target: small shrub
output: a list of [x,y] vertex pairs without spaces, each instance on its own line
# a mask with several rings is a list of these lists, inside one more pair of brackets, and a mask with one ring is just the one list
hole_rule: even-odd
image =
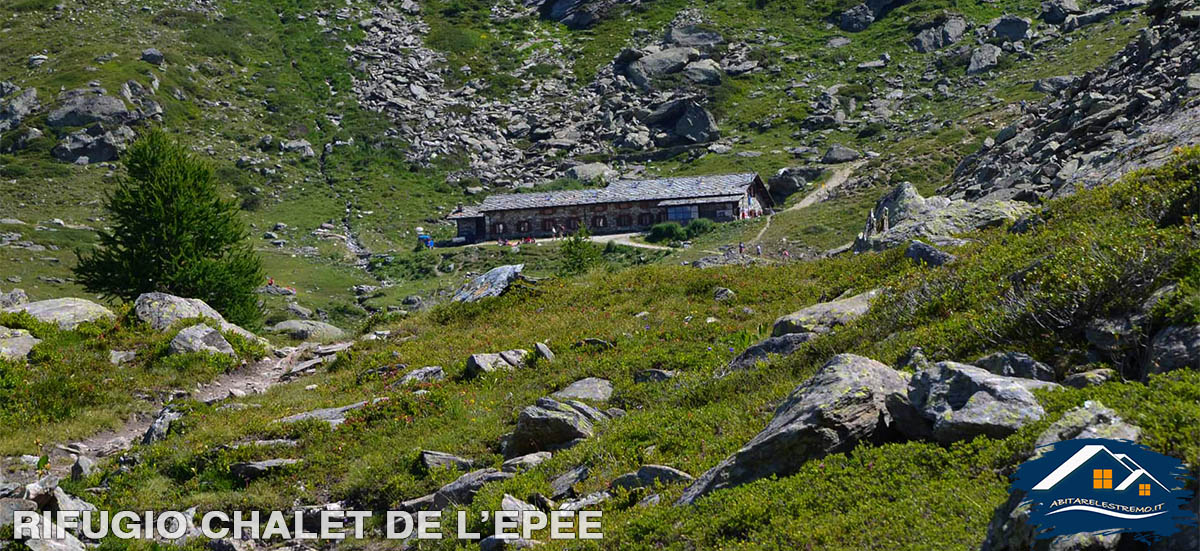
[[647,237],[647,241],[654,242],[665,242],[682,241],[688,239],[687,232],[677,222],[666,222],[652,226]]
[[710,232],[714,230],[716,224],[712,220],[705,218],[699,218],[691,220],[684,229],[688,239],[694,239],[699,236]]

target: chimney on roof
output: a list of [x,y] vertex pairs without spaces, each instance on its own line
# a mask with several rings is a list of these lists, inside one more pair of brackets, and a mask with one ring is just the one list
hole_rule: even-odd
[[462,202],[458,202],[456,206],[456,208],[454,212],[457,213],[462,212],[464,208],[464,206]]

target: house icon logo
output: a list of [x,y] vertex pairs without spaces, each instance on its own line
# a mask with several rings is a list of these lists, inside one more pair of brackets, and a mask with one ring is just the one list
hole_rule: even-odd
[[1061,442],[1040,448],[1038,457],[1021,465],[1015,476],[1012,489],[1023,493],[1030,508],[1030,523],[1034,525],[1038,538],[1051,538],[1080,533],[1110,534],[1128,533],[1147,541],[1168,536],[1185,529],[1195,530],[1195,515],[1189,513],[1188,505],[1192,495],[1186,488],[1188,471],[1181,461],[1152,451],[1145,447],[1128,441],[1100,439],[1080,439]]

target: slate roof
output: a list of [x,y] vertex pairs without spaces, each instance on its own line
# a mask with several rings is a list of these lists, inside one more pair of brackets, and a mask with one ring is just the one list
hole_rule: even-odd
[[[736,196],[740,197],[757,177],[755,173],[695,176],[640,180],[618,180],[604,188],[594,189],[495,195],[489,196],[475,210],[482,212],[544,208],[609,203],[656,200],[679,200]],[[461,218],[463,214],[455,214],[450,217]]]
[[717,203],[722,203],[737,202],[741,200],[742,194],[736,195],[728,195],[698,198],[689,198],[665,200],[657,203],[657,206],[676,206],[702,204]]

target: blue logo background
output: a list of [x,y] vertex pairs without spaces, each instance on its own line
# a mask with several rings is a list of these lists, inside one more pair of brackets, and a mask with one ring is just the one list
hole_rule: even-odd
[[1023,491],[1031,505],[1030,522],[1035,528],[1037,538],[1049,538],[1087,532],[1105,534],[1128,533],[1146,541],[1168,536],[1195,526],[1195,517],[1187,510],[1191,494],[1186,488],[1188,471],[1181,461],[1152,451],[1145,447],[1128,441],[1101,439],[1080,439],[1064,441],[1039,448],[1041,456],[1020,466],[1012,484],[1012,491]]

